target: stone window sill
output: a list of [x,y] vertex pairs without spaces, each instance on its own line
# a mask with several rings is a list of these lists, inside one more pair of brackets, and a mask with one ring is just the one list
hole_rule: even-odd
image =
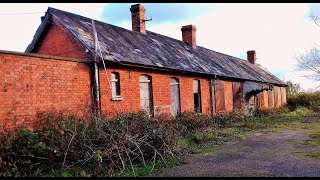
[[115,96],[117,97],[113,97],[112,96],[111,101],[122,101],[124,99],[120,96]]

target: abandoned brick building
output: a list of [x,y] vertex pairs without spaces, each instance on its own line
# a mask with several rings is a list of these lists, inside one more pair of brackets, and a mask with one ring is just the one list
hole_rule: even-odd
[[82,115],[87,108],[108,115],[113,115],[118,112],[123,112],[143,110],[155,117],[161,114],[168,114],[175,115],[180,112],[187,111],[193,111],[212,115],[234,111],[247,114],[257,109],[276,108],[286,104],[286,84],[256,64],[256,54],[253,50],[247,52],[247,60],[237,58],[196,45],[196,27],[192,25],[182,26],[182,41],[146,30],[145,19],[145,9],[140,3],[130,7],[132,22],[132,31],[109,24],[49,7],[45,15],[41,19],[41,23],[31,42],[24,53],[5,51],[0,51],[0,74],[1,80],[0,121],[8,127],[31,124],[38,112],[53,109],[64,109]]

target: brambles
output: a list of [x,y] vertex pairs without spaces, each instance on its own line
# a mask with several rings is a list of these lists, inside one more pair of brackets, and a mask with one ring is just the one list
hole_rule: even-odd
[[[153,171],[155,167],[168,165],[168,159],[192,152],[201,152],[206,153],[211,152],[211,145],[220,143],[229,139],[241,138],[243,132],[266,127],[275,122],[286,122],[311,113],[305,109],[299,109],[289,113],[286,108],[273,112],[265,111],[257,112],[256,117],[243,118],[234,113],[212,117],[199,113],[184,112],[173,119],[155,119],[142,112],[136,112],[124,113],[110,119],[104,117],[100,118],[94,117],[78,119],[73,115],[66,112],[40,112],[38,122],[34,129],[16,129],[0,136],[0,176],[118,176],[128,173],[134,176],[147,173]],[[142,168],[140,173],[134,171],[138,168]]]

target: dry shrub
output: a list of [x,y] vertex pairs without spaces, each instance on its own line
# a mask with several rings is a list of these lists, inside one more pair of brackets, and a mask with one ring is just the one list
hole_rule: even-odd
[[1,146],[0,173],[1,176],[37,176],[45,174],[51,174],[57,171],[62,170],[67,171],[75,169],[80,169],[84,170],[86,175],[91,176],[114,176],[134,166],[149,163],[154,163],[174,155],[170,147],[175,146],[176,142],[175,130],[169,122],[158,121],[140,112],[120,115],[112,119],[96,118],[92,118],[90,122],[75,118],[73,115],[66,115],[63,113],[58,113],[46,112],[39,115],[39,122],[34,130],[21,129],[11,134],[1,136],[0,148]]
[[200,113],[196,113],[187,111],[188,112],[183,112],[177,116],[173,119],[173,123],[175,124],[177,129],[179,130],[181,135],[184,136],[188,135],[191,133],[195,133],[203,130],[209,127],[211,127],[213,126],[213,122],[211,119],[211,117],[205,114]]

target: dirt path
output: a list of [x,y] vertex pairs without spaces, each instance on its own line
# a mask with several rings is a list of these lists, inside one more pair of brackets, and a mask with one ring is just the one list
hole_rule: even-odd
[[320,153],[320,146],[306,146],[304,143],[308,136],[305,130],[301,129],[296,131],[286,130],[279,132],[274,132],[266,134],[257,133],[249,136],[245,139],[240,141],[229,142],[221,146],[214,147],[214,154],[210,155],[203,155],[197,154],[193,155],[181,166],[166,169],[153,176],[277,176],[320,176],[320,156],[314,157],[302,156],[309,153]]

